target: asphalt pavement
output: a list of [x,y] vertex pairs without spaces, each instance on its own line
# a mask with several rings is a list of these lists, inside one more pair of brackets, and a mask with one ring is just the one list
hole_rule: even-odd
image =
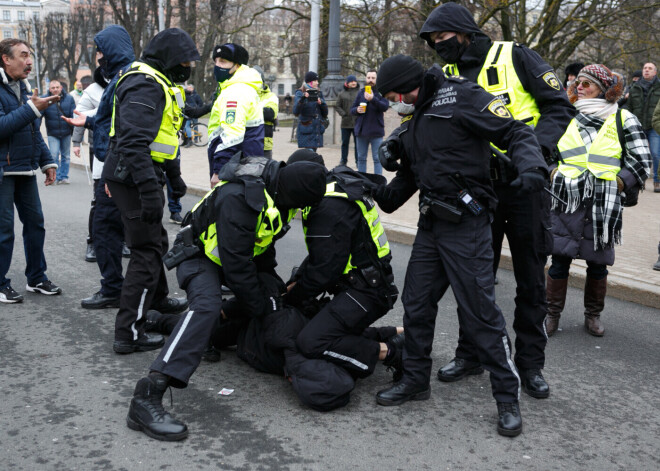
[[[90,311],[80,308],[80,300],[99,289],[98,266],[83,261],[91,189],[81,169],[71,169],[71,184],[40,189],[46,219],[48,276],[65,291],[56,298],[25,292],[24,264],[20,222],[16,224],[16,243],[10,275],[14,287],[26,297],[22,304],[0,306],[0,470],[343,470],[347,469],[430,470],[454,469],[465,470],[523,469],[528,470],[660,470],[660,409],[658,367],[660,363],[659,310],[609,297],[602,317],[606,331],[605,338],[589,337],[582,325],[582,291],[570,288],[559,332],[549,340],[544,374],[551,387],[551,398],[540,400],[521,395],[524,434],[511,440],[496,433],[496,409],[486,374],[448,385],[433,378],[431,399],[387,408],[376,404],[374,394],[389,384],[390,375],[380,366],[370,378],[359,381],[347,408],[320,414],[301,405],[285,379],[256,372],[236,358],[233,351],[223,351],[220,364],[202,363],[187,389],[165,396],[165,406],[190,426],[190,438],[178,443],[158,442],[127,428],[125,418],[135,382],[145,374],[157,351],[118,356],[112,350],[115,309]],[[439,304],[433,353],[434,371],[452,358],[458,331],[455,300],[450,290]],[[300,227],[296,220],[293,229],[277,245],[280,274],[284,277],[306,254]],[[512,272],[500,270],[496,298],[511,326],[515,287]],[[396,283],[401,290],[411,246],[392,243]],[[403,312],[400,301],[378,325],[401,325]],[[171,295],[182,295],[171,272],[169,276]],[[183,205],[189,209],[198,197],[186,196]],[[166,223],[172,241],[178,226]],[[217,394],[223,388],[235,389],[229,397]]]

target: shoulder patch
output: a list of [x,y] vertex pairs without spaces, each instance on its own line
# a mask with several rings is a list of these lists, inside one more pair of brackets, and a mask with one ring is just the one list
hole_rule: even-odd
[[233,124],[235,120],[236,111],[234,110],[228,110],[226,111],[225,122],[228,124]]
[[501,100],[502,99],[496,98],[488,104],[487,108],[490,112],[496,116],[504,118],[511,118],[512,116],[509,111]]
[[545,83],[553,89],[557,90],[558,92],[561,88],[560,82],[559,80],[553,71],[552,71],[545,73],[542,77]]

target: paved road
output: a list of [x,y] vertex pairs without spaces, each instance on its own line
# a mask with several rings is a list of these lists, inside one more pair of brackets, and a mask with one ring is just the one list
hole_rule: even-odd
[[[324,415],[302,407],[284,379],[255,372],[227,351],[219,364],[202,364],[187,390],[174,390],[172,411],[190,425],[190,437],[182,443],[160,443],[127,428],[124,421],[134,384],[145,372],[156,351],[118,357],[111,349],[115,310],[89,311],[79,308],[79,300],[97,290],[99,274],[96,265],[83,262],[87,211],[91,190],[84,181],[84,172],[72,169],[72,185],[42,188],[42,199],[47,217],[47,257],[50,277],[64,289],[63,296],[51,298],[27,292],[23,305],[0,305],[0,470],[123,470],[180,469],[268,470],[427,469],[659,470],[660,410],[658,367],[660,363],[660,317],[657,310],[609,298],[603,318],[607,333],[601,340],[587,335],[582,328],[582,291],[570,288],[561,331],[550,340],[545,374],[553,389],[550,399],[536,400],[523,394],[521,401],[525,429],[520,437],[509,439],[496,434],[496,411],[486,374],[455,384],[444,384],[432,379],[432,399],[389,409],[376,405],[373,394],[388,384],[388,374],[380,367],[371,378],[359,382],[348,407]],[[433,354],[434,370],[452,358],[457,335],[456,306],[450,293],[440,303]],[[298,224],[278,245],[281,273],[284,277],[305,252]],[[511,322],[513,281],[510,271],[499,271],[498,302]],[[23,292],[22,243],[18,237],[10,276],[16,289]],[[400,288],[411,247],[393,244],[394,266]],[[399,302],[381,324],[401,324],[402,308]],[[230,397],[217,395],[223,387],[236,389]],[[195,200],[186,196],[184,204],[189,209]],[[172,291],[177,293],[174,277],[170,277]],[[173,237],[176,226],[168,225]]]

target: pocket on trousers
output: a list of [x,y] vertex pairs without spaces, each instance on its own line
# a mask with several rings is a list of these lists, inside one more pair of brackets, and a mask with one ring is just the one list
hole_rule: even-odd
[[139,219],[141,214],[141,209],[133,209],[135,210],[130,210],[125,212],[125,217],[130,220]]

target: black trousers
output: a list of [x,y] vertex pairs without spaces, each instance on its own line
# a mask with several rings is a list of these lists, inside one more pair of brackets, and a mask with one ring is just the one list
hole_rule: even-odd
[[97,263],[102,276],[101,283],[101,293],[108,297],[120,297],[124,279],[122,273],[122,249],[124,238],[124,228],[120,212],[115,203],[114,198],[109,198],[105,191],[105,184],[103,179],[95,180],[94,187],[95,192],[93,206],[92,239],[96,253]]
[[338,294],[328,303],[310,320],[297,337],[297,345],[300,352],[308,358],[318,358],[330,361],[340,365],[357,377],[365,377],[372,374],[378,361],[380,346],[378,341],[363,335],[365,329],[388,312],[389,308],[385,297],[379,294],[377,289],[363,289],[350,288]]
[[[145,316],[153,301],[160,301],[168,295],[167,281],[162,258],[168,250],[168,235],[161,222],[157,224],[148,224],[140,221],[141,204],[137,188],[115,182],[107,182],[114,201],[121,215],[126,243],[132,252],[121,291],[120,305],[115,324],[115,340],[135,340],[143,333]],[[165,205],[165,196],[161,189],[162,204]],[[121,258],[121,247],[118,252]]]
[[402,299],[404,310],[405,347],[403,355],[404,371],[403,381],[418,385],[426,385],[430,381],[432,362],[430,355],[434,336],[438,302],[450,285],[458,305],[458,320],[464,336],[473,343],[478,359],[489,372],[493,395],[498,402],[516,402],[519,396],[520,380],[510,354],[510,344],[503,316],[495,301],[491,231],[487,213],[480,216],[466,216],[457,224],[429,218],[427,226],[418,230],[407,269]]
[[159,372],[170,377],[170,384],[175,387],[183,388],[187,386],[190,378],[200,364],[202,355],[208,345],[212,333],[217,330],[222,309],[221,274],[221,268],[204,255],[198,255],[181,263],[177,268],[177,279],[180,287],[186,291],[189,303],[189,310],[186,314],[181,316],[179,322],[165,344],[157,358],[152,364],[150,370]]
[[[516,334],[514,361],[519,369],[540,369],[544,368],[547,338],[544,327],[547,306],[546,302],[544,269],[547,259],[547,255],[552,249],[549,212],[549,196],[542,191],[531,195],[520,196],[515,188],[505,185],[497,185],[496,190],[499,201],[498,207],[491,225],[493,237],[493,249],[495,256],[494,271],[497,270],[504,234],[509,243],[516,282],[516,290],[513,328]],[[460,331],[456,357],[472,361],[477,361],[474,344]]]

